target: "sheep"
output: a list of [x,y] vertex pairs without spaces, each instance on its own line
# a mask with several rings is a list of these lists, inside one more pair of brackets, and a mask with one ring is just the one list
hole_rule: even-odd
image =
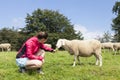
[[114,52],[115,50],[115,56],[118,50],[119,52],[120,46],[120,42],[117,42],[113,44]]
[[71,40],[63,39],[59,39],[56,44],[56,50],[57,50],[61,47],[62,47],[66,50],[72,55],[74,55],[74,59],[73,66],[74,67],[76,63],[76,58],[79,62],[80,64],[80,61],[79,56],[84,57],[88,57],[94,55],[96,58],[96,64],[97,66],[100,60],[100,65],[98,66],[102,66],[102,60],[101,49],[101,45],[100,41],[96,40],[92,39],[94,40]]
[[[111,48],[113,52],[114,51],[113,44],[112,42],[104,42],[106,43],[101,43],[101,48],[104,49],[109,49],[110,52]],[[105,52],[105,51],[104,50],[104,52]]]
[[51,48],[52,46],[53,45],[49,44],[45,43],[47,44],[43,44]]
[[2,43],[1,42],[0,47],[2,50],[2,51],[7,50],[5,51],[10,51],[11,49],[11,44],[9,43]]

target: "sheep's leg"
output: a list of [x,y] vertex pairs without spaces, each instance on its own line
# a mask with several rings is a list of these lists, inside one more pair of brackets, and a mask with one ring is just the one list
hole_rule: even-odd
[[110,52],[110,48],[109,47],[108,54]]
[[117,51],[116,50],[114,55],[116,55]]
[[99,57],[100,65],[99,65],[101,68],[102,64],[102,57],[100,53]]
[[104,51],[105,54],[105,49],[103,49]]
[[114,53],[115,56],[117,52],[117,51],[115,48]]
[[3,53],[3,49],[2,47],[2,51]]
[[97,56],[96,58],[96,62],[95,65],[98,65],[99,60]]
[[97,66],[100,60],[100,65],[98,66],[102,66],[102,58],[101,54],[95,54],[96,60],[96,64]]
[[75,54],[74,57],[73,68],[75,66],[77,57]]
[[103,53],[105,53],[104,50],[103,48]]
[[95,54],[94,56],[96,57],[96,61],[95,65],[98,65],[99,61],[99,55]]
[[119,55],[120,51],[118,48],[118,53]]
[[80,60],[78,55],[77,58],[78,62],[80,65]]
[[95,65],[98,65],[99,59],[96,53],[94,55],[96,59],[96,61]]
[[114,48],[112,48],[113,53],[114,52]]

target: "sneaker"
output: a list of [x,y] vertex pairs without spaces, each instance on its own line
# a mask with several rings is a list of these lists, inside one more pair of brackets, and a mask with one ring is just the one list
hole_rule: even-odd
[[21,73],[25,73],[26,71],[25,67],[20,67],[19,72]]
[[39,74],[43,75],[45,73],[42,71],[40,71]]
[[37,71],[38,73],[43,75],[45,73],[40,69],[42,68],[38,68]]

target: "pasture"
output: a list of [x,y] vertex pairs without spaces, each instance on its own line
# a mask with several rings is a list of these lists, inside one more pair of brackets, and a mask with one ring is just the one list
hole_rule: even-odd
[[31,71],[33,70],[26,72],[28,73],[20,73],[18,72],[18,68],[15,61],[16,52],[0,52],[0,80],[119,80],[120,78],[120,55],[112,55],[112,53],[104,53],[102,54],[103,58],[103,65],[102,67],[96,66],[94,65],[96,60],[94,56],[86,58],[80,57],[81,62],[80,66],[78,63],[75,67],[72,67],[73,60],[73,56],[69,55],[68,52],[64,51],[59,51],[53,54],[52,54],[48,52],[46,53],[45,60],[45,64],[43,66],[43,70],[45,74],[43,75],[38,74],[36,71]]

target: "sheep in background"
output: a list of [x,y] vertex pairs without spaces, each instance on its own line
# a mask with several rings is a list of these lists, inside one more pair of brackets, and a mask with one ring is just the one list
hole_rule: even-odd
[[74,67],[76,63],[76,58],[79,62],[80,64],[79,56],[84,57],[88,57],[94,55],[96,58],[96,64],[97,66],[99,61],[100,61],[100,65],[98,66],[102,66],[102,62],[101,49],[101,43],[97,40],[73,40],[59,39],[57,42],[56,46],[56,50],[60,48],[61,47],[62,47],[66,50],[72,55],[74,55],[74,59],[73,66]]
[[113,51],[114,51],[113,44],[115,43],[109,42],[104,42],[106,43],[101,43],[101,47],[104,51],[105,54],[105,49],[109,49],[109,53],[111,49]]
[[6,50],[4,51],[10,51],[11,49],[11,44],[9,43],[2,43],[1,42],[0,47],[2,50],[2,51]]
[[43,44],[51,48],[52,46],[53,45],[49,44],[45,43],[47,44]]
[[113,44],[114,52],[115,50],[115,56],[118,51],[119,53],[120,48],[120,42],[117,42]]

